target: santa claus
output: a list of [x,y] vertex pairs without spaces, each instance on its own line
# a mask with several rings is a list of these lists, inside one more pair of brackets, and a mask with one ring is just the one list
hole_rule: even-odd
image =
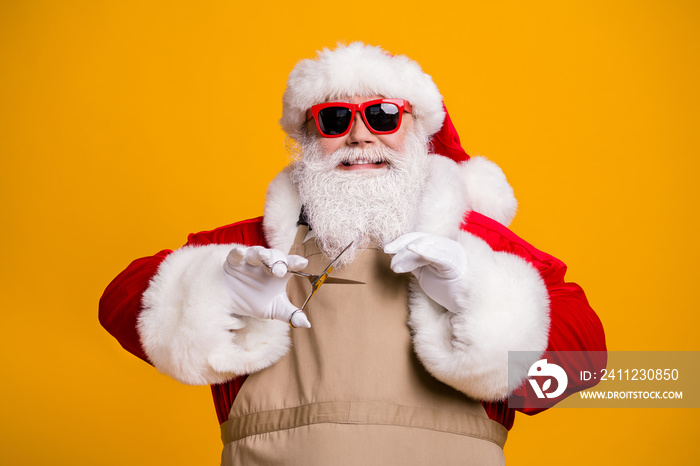
[[[564,281],[565,264],[536,249],[507,229],[516,211],[516,200],[500,168],[482,157],[469,157],[462,149],[435,83],[413,60],[359,43],[321,51],[315,59],[301,61],[291,72],[283,101],[282,128],[299,144],[296,159],[269,184],[264,216],[191,235],[185,247],[136,260],[108,286],[100,302],[100,321],[126,349],[184,384],[211,384],[224,442],[222,464],[347,465],[504,464],[503,446],[515,415],[505,400],[526,380],[529,367],[546,351],[605,350],[603,328],[579,286]],[[301,273],[318,274],[336,259],[331,270],[313,284]],[[508,351],[527,351],[532,356],[509,362]],[[572,381],[569,393],[584,388]]]

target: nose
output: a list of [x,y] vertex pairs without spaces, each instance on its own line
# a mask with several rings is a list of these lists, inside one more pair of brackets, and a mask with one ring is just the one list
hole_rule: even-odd
[[375,143],[377,140],[375,134],[368,129],[359,111],[355,113],[353,124],[348,134],[347,143],[349,145],[361,147]]

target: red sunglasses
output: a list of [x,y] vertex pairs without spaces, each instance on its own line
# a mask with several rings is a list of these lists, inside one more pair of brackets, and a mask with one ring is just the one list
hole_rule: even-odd
[[313,118],[315,120],[317,129],[322,136],[332,138],[344,136],[350,131],[354,118],[355,112],[359,111],[368,129],[374,134],[388,134],[396,132],[401,126],[403,112],[411,113],[412,109],[410,103],[402,99],[378,99],[357,104],[342,102],[332,102],[317,104],[308,109],[306,115],[307,121]]

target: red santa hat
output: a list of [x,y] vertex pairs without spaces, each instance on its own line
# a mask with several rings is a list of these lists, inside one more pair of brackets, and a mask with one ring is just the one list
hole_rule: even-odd
[[356,42],[348,45],[340,45],[334,50],[322,49],[315,60],[307,59],[300,61],[290,74],[283,98],[283,114],[280,123],[285,132],[294,139],[299,140],[301,136],[307,109],[318,103],[355,96],[380,95],[384,97],[405,99],[411,103],[413,116],[421,125],[426,134],[431,137],[432,151],[460,162],[469,158],[460,144],[459,138],[443,104],[442,97],[430,75],[423,72],[419,64],[403,55],[392,55],[378,47]]

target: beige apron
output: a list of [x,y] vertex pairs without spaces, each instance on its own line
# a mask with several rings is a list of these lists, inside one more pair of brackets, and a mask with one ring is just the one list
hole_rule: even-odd
[[[365,285],[325,284],[313,297],[306,309],[312,329],[292,329],[293,346],[289,354],[272,366],[247,378],[233,404],[227,421],[221,426],[224,445],[222,465],[383,465],[505,465],[503,449],[508,432],[502,425],[488,418],[481,404],[433,378],[420,364],[413,351],[408,325],[408,276],[395,274],[389,267],[390,257],[377,248],[362,250],[350,265],[333,271],[332,276],[362,281]],[[308,228],[302,225],[290,253],[309,258],[308,271],[319,272],[330,263],[319,251],[313,239],[302,243]],[[291,302],[300,307],[311,289],[308,280],[294,276],[287,289]]]

